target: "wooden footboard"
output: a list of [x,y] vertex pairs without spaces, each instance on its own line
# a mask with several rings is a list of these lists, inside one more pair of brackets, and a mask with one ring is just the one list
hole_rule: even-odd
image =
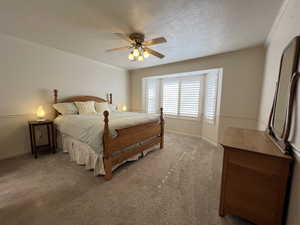
[[[112,179],[112,169],[115,165],[119,164],[133,156],[157,144],[160,144],[160,148],[162,149],[164,145],[164,125],[163,110],[161,107],[160,114],[160,120],[153,122],[142,124],[116,130],[117,132],[117,137],[113,138],[112,137],[109,130],[109,112],[107,111],[104,112],[104,123],[105,121],[103,136],[103,158],[105,173],[105,179],[109,180]],[[120,152],[130,146],[136,145],[134,144],[139,144],[127,151]]]

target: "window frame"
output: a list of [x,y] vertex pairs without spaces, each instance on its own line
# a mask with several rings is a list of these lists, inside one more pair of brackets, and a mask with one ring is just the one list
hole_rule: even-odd
[[[185,73],[179,74],[168,75],[164,75],[149,77],[143,79],[143,108],[146,113],[147,111],[147,104],[148,99],[146,99],[147,90],[146,90],[148,81],[153,79],[157,81],[156,86],[156,97],[157,101],[156,108],[157,106],[156,113],[159,113],[159,108],[163,106],[163,81],[172,80],[179,80],[178,106],[176,115],[168,114],[164,113],[166,118],[188,120],[205,122],[211,124],[215,124],[218,116],[219,109],[220,95],[219,97],[220,91],[220,81],[222,74],[222,69],[211,69],[213,70],[197,71],[200,73],[191,72],[190,71],[191,75]],[[198,116],[196,117],[188,116],[184,116],[180,115],[181,87],[181,80],[185,80],[187,79],[200,79],[199,97],[198,110]],[[205,112],[206,114],[207,89],[208,85],[207,78],[212,73],[214,73],[213,76],[216,76],[216,90],[215,96],[216,96],[215,100],[214,117],[213,119],[206,118]]]
[[[204,76],[202,75],[192,75],[190,76],[184,76],[169,78],[160,78],[160,106],[163,107],[163,85],[164,81],[178,81],[178,96],[177,113],[176,115],[168,114],[164,113],[164,114],[167,118],[193,120],[198,121],[202,120],[203,114],[202,108],[203,102],[203,80]],[[198,100],[198,117],[180,115],[181,104],[182,86],[182,81],[184,81],[185,80],[199,80],[200,85],[199,89]]]

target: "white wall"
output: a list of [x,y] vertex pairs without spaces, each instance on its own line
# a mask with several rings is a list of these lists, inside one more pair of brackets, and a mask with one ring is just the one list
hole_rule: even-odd
[[50,104],[53,100],[53,89],[59,89],[59,97],[65,97],[75,95],[93,95],[105,98],[107,92],[113,93],[113,102],[117,104],[128,104],[128,89],[129,81],[127,71],[72,54],[5,35],[0,35],[0,94],[1,98],[0,109],[0,159],[10,157],[29,152],[29,143],[27,123],[28,119],[35,118],[34,113],[39,105],[43,105],[50,116],[51,112]]
[[251,48],[238,51],[201,58],[174,63],[153,67],[143,69],[139,69],[130,71],[130,79],[131,87],[130,91],[131,109],[137,111],[142,110],[142,78],[151,76],[178,73],[205,70],[219,68],[223,68],[223,76],[221,98],[221,105],[219,119],[219,133],[218,130],[218,123],[214,126],[207,124],[202,124],[194,122],[181,120],[167,120],[167,127],[178,132],[181,132],[196,136],[201,136],[214,142],[218,142],[218,133],[220,139],[225,128],[229,126],[234,126],[238,127],[251,128],[255,129],[257,125],[257,121],[259,106],[259,102],[261,86],[260,85],[262,80],[264,64],[265,50],[263,46]]
[[[266,128],[272,102],[275,90],[275,86],[278,76],[281,55],[284,49],[287,45],[295,36],[300,35],[300,28],[299,24],[300,20],[300,0],[287,0],[284,4],[282,9],[275,23],[267,41],[267,47],[265,71],[264,75],[260,108],[259,121],[259,128],[263,130]],[[288,225],[296,225],[300,224],[300,214],[299,216],[300,208],[300,156],[299,152],[296,156],[296,163],[294,173],[288,219]],[[300,93],[298,88],[295,111],[297,115],[294,121],[294,131],[296,131],[292,138],[292,142],[296,148],[300,149],[300,120],[299,122],[300,114]]]

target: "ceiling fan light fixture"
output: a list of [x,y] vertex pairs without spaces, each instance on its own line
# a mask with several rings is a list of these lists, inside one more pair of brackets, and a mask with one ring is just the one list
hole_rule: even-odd
[[160,59],[162,59],[166,56],[148,47],[159,44],[166,43],[167,41],[164,37],[160,37],[145,41],[145,35],[142,33],[132,33],[129,35],[124,34],[120,33],[114,33],[118,36],[129,43],[128,44],[127,46],[119,47],[117,48],[107,49],[106,52],[110,52],[122,50],[128,50],[132,51],[128,54],[128,59],[131,61],[142,61],[146,58],[147,58],[151,55]]
[[140,53],[138,48],[134,48],[133,52],[133,56],[137,57],[141,54]]
[[128,59],[132,61],[135,59],[133,53],[131,51],[128,56]]
[[148,51],[146,50],[144,50],[143,54],[144,58],[148,58],[150,55]]
[[137,59],[139,61],[143,61],[144,60],[144,56],[143,55],[139,55]]

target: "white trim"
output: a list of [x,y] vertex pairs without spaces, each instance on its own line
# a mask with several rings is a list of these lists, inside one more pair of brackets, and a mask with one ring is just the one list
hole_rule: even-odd
[[164,117],[168,119],[172,119],[185,120],[190,120],[188,121],[192,120],[190,121],[201,122],[203,120],[202,117],[202,116],[197,117],[193,117],[179,116],[165,114]]
[[198,138],[202,139],[217,147],[219,146],[219,144],[215,142],[214,142],[211,140],[200,135],[196,135],[190,134],[183,132],[181,132],[173,130],[166,129],[166,131],[172,133],[186,136]]
[[272,37],[278,28],[280,21],[285,12],[286,12],[289,1],[290,0],[284,0],[284,1],[281,6],[275,19],[271,28],[265,41],[265,45],[269,46],[268,45],[270,44]]
[[35,114],[33,113],[24,113],[22,114],[14,114],[0,115],[0,119],[7,118],[12,118],[23,117],[27,117],[32,116]]
[[188,72],[184,72],[168,74],[158,75],[152,75],[142,78],[145,79],[154,79],[163,78],[161,79],[167,78],[171,78],[182,77],[191,76],[204,75],[209,73],[210,72],[217,71],[223,68],[212,68],[214,69],[198,70]]
[[258,121],[257,118],[253,118],[242,116],[229,115],[225,115],[221,114],[216,116],[218,117],[227,118],[236,119],[247,120],[251,120]]

